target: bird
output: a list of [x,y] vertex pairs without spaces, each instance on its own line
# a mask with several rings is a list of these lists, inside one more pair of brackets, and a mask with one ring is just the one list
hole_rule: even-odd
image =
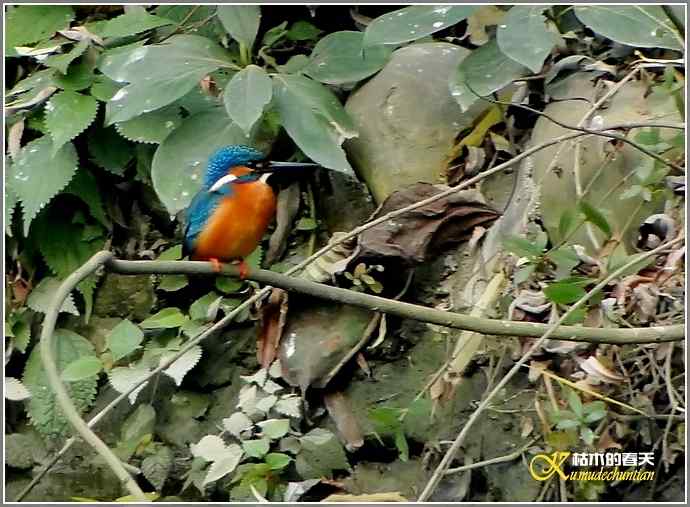
[[183,249],[183,255],[188,255],[191,260],[210,261],[215,272],[221,272],[223,262],[240,261],[240,278],[244,279],[248,274],[248,267],[244,259],[255,250],[272,221],[276,211],[276,193],[268,179],[278,170],[320,166],[318,164],[302,162],[285,162],[267,161],[265,155],[254,147],[243,145],[230,145],[218,149],[209,157],[202,186],[186,210]]

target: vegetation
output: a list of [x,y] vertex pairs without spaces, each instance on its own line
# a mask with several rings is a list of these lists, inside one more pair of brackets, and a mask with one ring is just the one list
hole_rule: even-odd
[[[684,312],[685,100],[683,13],[679,6],[173,6],[20,5],[6,9],[5,304],[6,487],[8,498],[40,501],[133,499],[114,480],[109,464],[85,443],[63,447],[73,432],[41,361],[39,333],[60,284],[101,249],[128,260],[182,261],[183,213],[200,187],[209,154],[228,144],[251,144],[277,160],[312,160],[324,167],[281,189],[277,223],[247,262],[253,267],[291,274],[324,245],[330,248],[297,277],[347,288],[364,298],[360,308],[275,290],[259,305],[260,283],[228,276],[204,277],[181,273],[125,275],[101,268],[81,280],[60,309],[53,356],[73,404],[85,420],[103,414],[96,431],[152,501],[322,500],[335,492],[366,499],[530,500],[681,500],[684,487],[684,351],[670,335],[654,343],[635,343],[634,329],[682,324]],[[648,483],[534,482],[520,457],[561,452],[654,452],[655,478]],[[494,319],[594,328],[584,342],[484,335],[396,317],[380,314],[370,295]],[[596,329],[631,329],[626,344],[597,343]],[[513,458],[446,473],[452,461],[467,465],[518,450]],[[73,464],[65,480],[52,472],[51,455]],[[471,434],[460,454],[448,454],[444,441]],[[349,238],[344,234],[373,218],[380,219]],[[118,393],[128,398],[115,408],[105,408]],[[234,321],[226,330],[213,325],[221,319]],[[505,374],[519,359],[528,367]]]

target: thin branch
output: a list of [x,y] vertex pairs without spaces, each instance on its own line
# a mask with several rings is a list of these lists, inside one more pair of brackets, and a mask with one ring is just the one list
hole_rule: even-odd
[[489,406],[491,401],[505,386],[527,361],[568,317],[617,277],[641,260],[651,257],[674,245],[684,241],[684,237],[679,237],[660,246],[646,253],[640,258],[627,263],[616,270],[599,283],[575,303],[550,327],[542,337],[535,341],[532,345],[514,365],[488,395],[482,401],[470,417],[439,464],[417,500],[421,502],[429,499],[465,440],[471,428],[485,409]]
[[[258,269],[250,269],[246,275],[247,279],[299,293],[420,321],[457,329],[467,330],[490,335],[539,337],[549,328],[549,324],[492,319],[445,311],[309,281],[305,279],[288,276],[268,270]],[[578,326],[560,326],[553,336],[558,339],[596,343],[653,343],[684,339],[684,325],[674,325],[629,329],[607,328],[590,328]],[[209,262],[195,261],[131,261],[112,259],[107,264],[108,269],[121,274],[166,274],[211,275],[217,274]],[[222,274],[235,277],[239,276],[239,266],[223,265]]]
[[478,468],[481,468],[485,466],[511,461],[519,457],[540,438],[533,438],[533,439],[520,448],[506,455],[496,457],[483,461],[448,469],[444,475],[448,475]]

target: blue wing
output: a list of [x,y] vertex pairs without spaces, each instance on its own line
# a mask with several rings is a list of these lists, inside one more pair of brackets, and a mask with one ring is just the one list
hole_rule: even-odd
[[183,255],[187,255],[193,252],[197,237],[202,231],[205,225],[223,198],[231,194],[231,189],[229,185],[218,192],[209,192],[203,189],[195,195],[186,211],[186,222],[185,235],[183,247]]

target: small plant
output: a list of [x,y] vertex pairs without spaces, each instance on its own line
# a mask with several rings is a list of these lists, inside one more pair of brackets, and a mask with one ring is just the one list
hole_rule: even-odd
[[568,388],[566,391],[567,400],[570,410],[557,410],[550,413],[551,421],[556,424],[556,428],[562,430],[568,430],[572,429],[577,430],[581,439],[588,445],[592,445],[595,438],[595,433],[590,427],[591,424],[601,420],[606,416],[606,406],[604,402],[599,400],[583,404],[579,396],[575,390]]
[[362,292],[369,290],[374,293],[379,294],[383,291],[383,287],[381,283],[376,280],[371,274],[373,272],[383,272],[385,268],[381,265],[376,265],[368,266],[363,263],[359,263],[354,269],[352,273],[346,272],[344,274],[346,278],[352,282],[351,290]]

